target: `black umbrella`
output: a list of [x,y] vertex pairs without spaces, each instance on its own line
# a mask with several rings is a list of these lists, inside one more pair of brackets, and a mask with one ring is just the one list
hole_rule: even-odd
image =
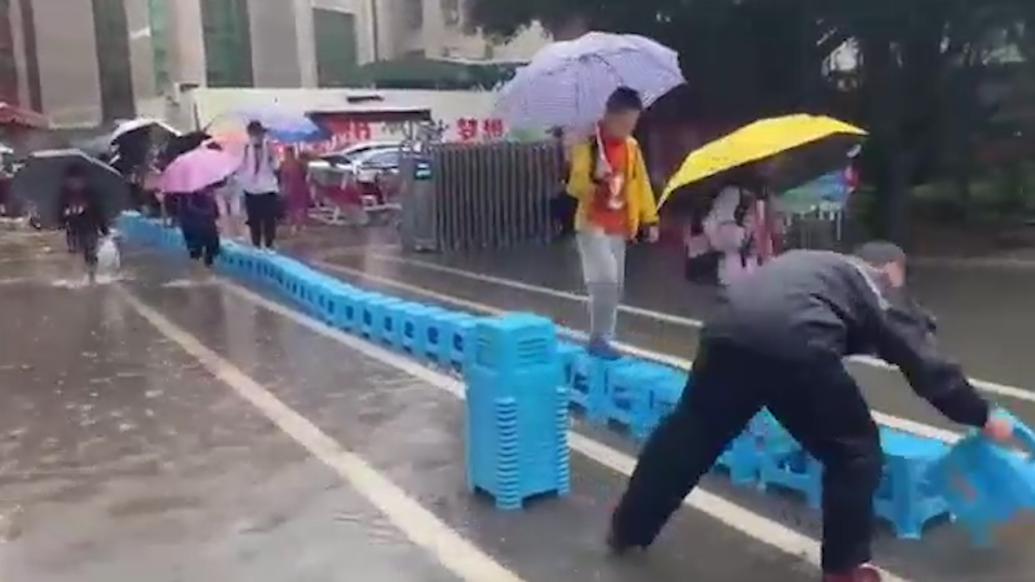
[[210,135],[202,131],[196,131],[180,136],[172,137],[166,144],[165,148],[160,157],[159,164],[161,168],[165,168],[174,160],[178,157],[188,152],[198,148],[203,143],[211,139]]
[[47,150],[33,153],[14,177],[11,188],[11,194],[25,203],[34,205],[40,220],[45,226],[52,227],[60,224],[60,195],[62,183],[69,168],[76,165],[83,169],[88,185],[97,192],[106,215],[112,217],[130,206],[130,190],[124,178],[113,168],[79,150]]

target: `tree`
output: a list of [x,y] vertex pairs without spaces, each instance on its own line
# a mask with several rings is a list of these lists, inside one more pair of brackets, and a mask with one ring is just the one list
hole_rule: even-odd
[[568,32],[591,29],[640,33],[654,38],[678,51],[702,117],[719,117],[736,122],[793,111],[827,112],[835,108],[837,90],[824,74],[823,64],[834,49],[851,39],[858,50],[854,109],[835,112],[861,123],[871,131],[866,178],[877,189],[883,235],[902,241],[908,230],[908,185],[951,169],[965,194],[972,164],[973,135],[993,113],[981,107],[978,91],[992,54],[1007,42],[1035,54],[1035,2],[1024,0],[642,0],[621,2],[597,0],[470,0],[470,20],[490,34],[509,36],[537,18],[550,30]]

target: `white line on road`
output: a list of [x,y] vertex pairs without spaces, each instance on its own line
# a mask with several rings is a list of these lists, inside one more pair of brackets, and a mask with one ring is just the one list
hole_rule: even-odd
[[[785,553],[802,559],[818,567],[820,563],[820,545],[815,539],[718,496],[698,488],[683,501],[685,505],[703,513],[729,527]],[[426,367],[410,359],[344,333],[231,282],[223,281],[224,288],[244,299],[350,348],[366,356],[396,368],[460,399],[465,399],[465,387],[459,380]],[[584,456],[625,476],[630,476],[636,462],[631,456],[574,431],[569,431],[569,444],[572,449]],[[907,579],[888,573],[885,577],[885,582],[907,582]]]
[[[444,266],[431,262],[376,253],[365,253],[364,256],[386,261],[398,263],[478,281],[572,301],[585,303],[589,300],[585,295],[527,283],[510,279],[482,274],[456,268]],[[703,322],[695,319],[623,304],[618,308],[621,312],[661,322],[698,329],[703,327]],[[1022,388],[970,377],[971,384],[985,392],[1018,400],[1035,403],[1035,393]],[[879,369],[896,370],[896,367],[876,358],[868,357],[854,357],[850,359]],[[320,266],[327,268],[334,264],[321,260]]]
[[[370,274],[364,271],[330,263],[314,262],[314,265],[328,270],[342,273],[429,298],[444,303],[454,305],[489,315],[499,315],[507,311],[497,307],[436,292],[388,278]],[[954,443],[963,437],[959,433],[874,410],[872,413],[875,420],[885,426],[950,443]],[[616,347],[628,354],[687,370],[691,369],[693,361],[687,359],[646,349],[626,343],[616,342]],[[585,333],[560,327],[560,333],[578,339],[585,339]]]
[[195,358],[213,375],[258,409],[284,432],[338,474],[357,491],[386,515],[391,522],[412,541],[428,551],[456,576],[468,582],[523,582],[519,576],[504,567],[448,526],[359,456],[347,450],[308,420],[275,397],[271,392],[158,312],[145,304],[122,286],[118,286],[120,293],[131,306],[165,336]]

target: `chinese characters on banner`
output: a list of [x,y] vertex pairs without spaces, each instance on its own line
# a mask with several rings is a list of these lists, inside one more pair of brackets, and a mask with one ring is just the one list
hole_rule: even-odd
[[[303,149],[315,155],[339,150],[355,144],[373,140],[403,140],[409,134],[414,132],[407,129],[404,124],[396,122],[337,120],[323,124],[331,133],[331,138],[324,142],[306,144]],[[506,134],[505,124],[501,118],[459,118],[450,123],[441,121],[432,123],[427,129],[435,132],[439,139],[469,143],[502,140]]]
[[476,118],[462,118],[457,121],[458,136],[461,142],[469,142],[483,140],[495,140],[503,138],[505,133],[503,120],[495,118],[488,118],[480,120]]

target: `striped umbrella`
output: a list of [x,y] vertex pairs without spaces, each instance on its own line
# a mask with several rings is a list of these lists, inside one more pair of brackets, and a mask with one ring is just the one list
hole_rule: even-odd
[[676,52],[650,39],[641,36],[591,32],[575,40],[554,43],[539,51],[528,66],[518,71],[514,79],[503,88],[496,104],[496,115],[505,120],[510,127],[522,129],[542,129],[554,127],[585,128],[597,122],[603,115],[607,98],[621,85],[637,90],[647,106],[678,85],[685,83]]

